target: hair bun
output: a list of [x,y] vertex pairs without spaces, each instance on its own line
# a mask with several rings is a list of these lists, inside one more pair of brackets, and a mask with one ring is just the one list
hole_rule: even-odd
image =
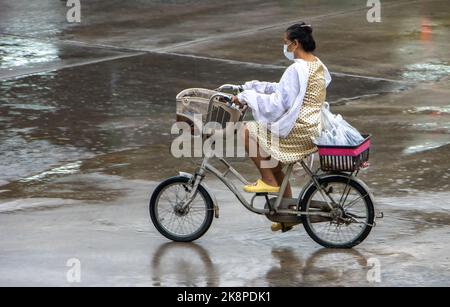
[[303,22],[304,23],[300,24],[300,27],[304,29],[307,32],[311,34],[313,30],[311,25],[308,25]]

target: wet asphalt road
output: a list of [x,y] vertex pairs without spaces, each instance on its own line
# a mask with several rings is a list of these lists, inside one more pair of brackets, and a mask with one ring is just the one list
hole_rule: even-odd
[[[193,1],[118,1],[82,3],[82,23],[67,24],[65,2],[0,0],[0,186],[0,285],[66,285],[67,259],[78,258],[82,264],[82,285],[201,285],[246,286],[289,285],[450,286],[449,254],[450,166],[448,151],[450,147],[449,8],[447,1],[382,1],[382,23],[367,23],[365,1]],[[214,88],[223,83],[239,83],[254,79],[277,81],[288,63],[281,53],[283,30],[297,19],[312,23],[318,46],[317,54],[334,75],[328,95],[334,113],[340,113],[361,131],[372,133],[371,167],[360,174],[375,195],[377,208],[386,215],[363,244],[351,251],[327,251],[311,241],[301,227],[285,234],[271,234],[268,220],[245,211],[214,178],[207,179],[221,206],[221,217],[214,221],[209,233],[195,244],[173,244],[161,237],[149,222],[147,207],[149,195],[159,181],[182,170],[191,172],[196,168],[192,161],[172,158],[169,153],[176,94],[186,87]],[[381,263],[381,283],[368,283],[366,276],[373,258]],[[235,159],[236,167],[253,180],[258,177],[247,159]]]

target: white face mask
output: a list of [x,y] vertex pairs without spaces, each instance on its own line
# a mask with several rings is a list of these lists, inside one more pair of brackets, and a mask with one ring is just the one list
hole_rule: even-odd
[[295,59],[294,54],[294,52],[292,52],[288,51],[288,47],[293,43],[289,44],[284,44],[283,52],[285,56],[288,60],[293,61]]

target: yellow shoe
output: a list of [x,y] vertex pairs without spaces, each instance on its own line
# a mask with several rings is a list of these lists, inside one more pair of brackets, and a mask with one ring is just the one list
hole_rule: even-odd
[[272,223],[271,228],[272,231],[274,232],[282,230],[283,226],[281,223]]
[[244,191],[250,193],[275,193],[279,192],[280,188],[280,187],[271,186],[263,182],[262,180],[258,179],[256,183],[256,185],[248,185],[244,186]]
[[272,223],[271,228],[272,231],[274,232],[282,230],[283,233],[293,229],[294,226],[300,224],[298,223]]

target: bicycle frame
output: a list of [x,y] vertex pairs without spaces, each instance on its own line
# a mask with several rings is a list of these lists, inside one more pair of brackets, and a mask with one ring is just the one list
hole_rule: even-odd
[[[285,177],[278,193],[267,193],[255,194],[252,198],[250,204],[245,198],[238,188],[226,177],[230,174],[234,175],[237,179],[245,185],[252,184],[247,180],[223,158],[218,158],[227,168],[223,173],[221,171],[209,163],[210,158],[206,155],[200,167],[192,178],[193,182],[193,187],[189,196],[183,206],[184,209],[191,204],[196,195],[198,187],[208,172],[217,177],[221,182],[227,186],[245,208],[254,213],[259,214],[274,214],[313,215],[326,217],[330,217],[331,213],[321,212],[303,212],[293,209],[280,209],[283,196],[289,182],[295,163],[287,165],[285,173]],[[318,183],[318,175],[314,174],[312,170],[307,166],[304,160],[300,160],[300,164],[310,178],[312,182],[317,188],[321,195],[324,201],[330,209],[333,209],[336,202],[324,191],[322,186]],[[267,209],[255,208],[253,204],[256,197],[261,196],[265,196],[267,203],[269,194],[276,196],[275,204]]]

